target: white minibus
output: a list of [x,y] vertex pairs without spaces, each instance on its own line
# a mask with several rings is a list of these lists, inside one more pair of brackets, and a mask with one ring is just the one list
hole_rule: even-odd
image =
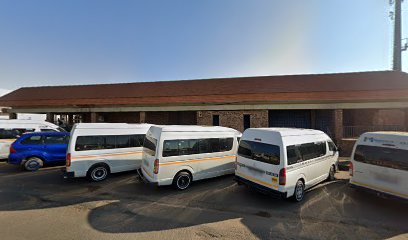
[[305,190],[327,179],[333,180],[337,167],[338,157],[339,153],[335,145],[330,138],[324,132],[316,130],[306,129],[274,128],[250,128],[244,132],[239,144],[235,175],[235,180],[240,184],[244,184],[265,193],[285,198],[291,197],[296,201],[303,201]]
[[183,190],[188,188],[192,181],[215,177],[234,173],[234,164],[238,143],[238,139],[242,134],[234,129],[224,127],[200,126],[152,126],[147,133],[144,141],[143,158],[142,168],[139,170],[139,174],[143,180],[158,186],[169,185],[173,185],[176,189]]
[[351,176],[350,181],[350,185],[369,189],[387,195],[391,195],[399,198],[408,199],[408,132],[369,132],[361,135],[354,147],[351,158],[349,171]]
[[66,167],[64,173],[65,178],[87,177],[90,181],[101,181],[107,178],[110,173],[114,173],[133,170],[140,168],[141,164],[144,137],[151,125],[147,124],[106,123],[76,123],[71,131],[70,139],[67,151]]
[[54,124],[44,121],[28,120],[10,119],[12,120],[0,119],[0,159],[4,159],[8,158],[10,145],[19,137],[23,134],[27,132],[31,132],[60,131],[66,131]]

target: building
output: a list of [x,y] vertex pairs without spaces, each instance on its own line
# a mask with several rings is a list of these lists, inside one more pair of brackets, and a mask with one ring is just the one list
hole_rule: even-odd
[[295,127],[320,129],[329,134],[343,149],[343,153],[347,155],[356,138],[364,131],[387,130],[405,131],[408,127],[408,74],[403,72],[385,71],[372,72],[302,75],[250,77],[177,81],[71,86],[54,86],[21,88],[0,98],[0,104],[9,107],[10,116],[14,118],[16,113],[46,113],[48,121],[55,121],[59,118],[64,119],[69,124],[76,122],[123,122],[134,123],[145,122],[157,124],[183,124],[216,125],[231,127],[241,131],[248,127]]

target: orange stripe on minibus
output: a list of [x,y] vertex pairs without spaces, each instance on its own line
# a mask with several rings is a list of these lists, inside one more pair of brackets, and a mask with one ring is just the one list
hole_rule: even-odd
[[74,158],[72,158],[72,160],[77,159],[95,158],[102,157],[108,157],[121,156],[125,156],[137,154],[142,154],[142,151],[138,152],[130,152],[124,153],[108,154],[92,155],[88,155],[78,156]]
[[232,158],[235,158],[235,156],[227,156],[223,157],[218,157],[210,158],[196,159],[192,160],[180,161],[172,162],[160,163],[160,166],[164,166],[180,164],[190,163],[195,162],[212,161],[219,161]]

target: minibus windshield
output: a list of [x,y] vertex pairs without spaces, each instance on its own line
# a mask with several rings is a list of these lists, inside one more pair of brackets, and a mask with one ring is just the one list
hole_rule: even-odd
[[354,158],[355,161],[373,165],[402,170],[408,171],[408,150],[388,148],[384,147],[363,145],[358,145],[356,148]]
[[238,151],[238,155],[246,158],[266,163],[275,165],[279,165],[280,163],[280,147],[275,145],[256,142],[245,140],[241,140],[239,146]]

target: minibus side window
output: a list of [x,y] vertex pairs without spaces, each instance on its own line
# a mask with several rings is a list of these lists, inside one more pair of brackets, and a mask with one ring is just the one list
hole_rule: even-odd
[[116,146],[116,137],[114,136],[104,136],[105,142],[104,147],[103,145],[103,149],[114,149]]
[[178,156],[186,155],[197,154],[199,153],[198,149],[198,140],[191,140],[187,139],[185,140],[165,140],[164,142],[163,157]]
[[104,148],[105,140],[103,136],[78,136],[76,141],[75,150],[78,151],[95,150],[99,150]]
[[163,157],[175,156],[179,155],[179,149],[178,144],[179,146],[179,140],[165,140],[163,146]]
[[298,163],[303,161],[302,157],[299,150],[298,146],[292,145],[291,146],[287,146],[287,159],[288,165],[290,165]]
[[199,153],[210,153],[211,151],[210,147],[210,143],[209,143],[208,139],[200,139],[199,142]]
[[300,145],[300,149],[303,159],[304,160],[308,160],[320,157],[326,155],[327,150],[325,142],[319,142],[315,143],[308,143],[302,144]]
[[355,152],[354,159],[355,161],[364,163],[378,166],[391,168],[408,171],[408,160],[407,158],[408,154],[408,150],[400,149],[395,149],[376,146],[358,145]]
[[220,141],[220,151],[230,151],[232,149],[233,143],[233,138],[221,138]]
[[18,131],[14,129],[0,129],[0,139],[13,139],[17,138],[20,134],[19,131]]
[[216,138],[211,138],[213,139],[208,139],[210,146],[210,152],[220,152],[220,139]]
[[140,134],[136,135],[130,135],[130,147],[142,147],[143,145],[143,143],[145,136],[146,135]]

